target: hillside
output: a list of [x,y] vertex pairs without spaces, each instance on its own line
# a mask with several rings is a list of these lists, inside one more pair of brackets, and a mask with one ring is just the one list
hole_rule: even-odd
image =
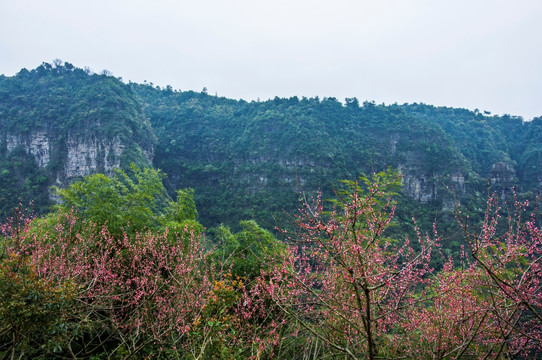
[[117,79],[104,75],[90,74],[67,63],[55,66],[45,63],[31,71],[23,69],[14,77],[0,77],[0,180],[2,191],[0,198],[0,210],[3,214],[16,204],[19,196],[24,203],[34,200],[37,213],[45,211],[49,203],[48,188],[52,185],[65,186],[71,181],[94,172],[110,173],[113,168],[122,167],[134,162],[142,166],[151,164],[154,141],[153,133],[141,110],[141,106],[130,89]]
[[513,185],[526,196],[539,190],[542,177],[542,159],[540,145],[542,118],[526,123],[513,116],[493,116],[463,109],[436,107],[424,104],[380,105],[351,98],[342,103],[333,98],[277,98],[262,102],[235,100],[209,95],[205,92],[179,91],[132,83],[126,84],[113,76],[92,74],[68,63],[52,65],[45,63],[31,71],[24,69],[12,77],[0,76],[0,210],[3,214],[16,204],[19,195],[24,203],[34,199],[37,212],[45,212],[49,203],[48,188],[52,185],[63,185],[90,173],[101,172],[110,173],[114,167],[126,167],[131,161],[141,166],[152,165],[167,173],[166,187],[172,195],[177,188],[193,187],[201,221],[204,225],[235,224],[240,220],[253,218],[268,226],[273,226],[273,219],[296,209],[299,193],[311,193],[321,188],[328,197],[341,179],[355,179],[361,174],[395,167],[403,176],[404,200],[412,209],[422,203],[414,212],[452,209],[455,199],[445,186],[453,186],[457,197],[470,200],[486,197],[488,183],[505,196]]

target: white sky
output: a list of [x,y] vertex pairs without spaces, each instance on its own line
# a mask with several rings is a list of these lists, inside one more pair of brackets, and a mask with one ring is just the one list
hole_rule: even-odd
[[542,115],[542,1],[538,0],[262,0],[92,0],[0,0],[0,74],[11,76],[24,67],[30,69],[59,58],[81,68],[87,66],[96,72],[106,69],[118,77],[140,83],[146,80],[160,86],[170,85],[175,89],[200,91],[205,86],[211,94],[249,100],[291,96],[350,97],[382,103],[424,102],[430,104],[486,110],[496,114],[506,113],[522,116],[527,120]]

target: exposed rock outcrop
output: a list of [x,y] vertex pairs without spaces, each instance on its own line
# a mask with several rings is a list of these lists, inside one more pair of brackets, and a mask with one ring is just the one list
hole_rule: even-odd
[[99,139],[96,137],[74,137],[70,136],[66,142],[67,150],[66,160],[61,177],[57,177],[57,182],[63,183],[62,179],[68,180],[78,177],[82,177],[95,172],[101,172],[109,174],[116,168],[120,166],[121,157],[125,146],[118,137],[111,140],[107,139]]
[[8,134],[6,137],[6,142],[7,150],[10,151],[14,150],[17,146],[22,146],[27,153],[33,155],[39,167],[46,167],[51,158],[51,145],[49,135],[46,131],[36,131],[28,135],[14,134]]
[[[109,174],[116,168],[120,167],[122,157],[127,145],[123,143],[118,136],[111,139],[98,137],[94,135],[88,136],[74,136],[69,133],[66,141],[59,140],[59,134],[53,130],[46,131],[39,130],[26,134],[7,134],[5,142],[7,150],[11,151],[18,147],[22,147],[26,153],[32,155],[40,168],[48,168],[53,158],[60,158],[62,162],[59,168],[50,169],[58,185],[64,186],[74,179],[98,172]],[[152,164],[153,150],[152,145],[141,150],[148,164]]]
[[516,176],[516,173],[512,166],[503,162],[498,162],[493,165],[490,174],[490,182],[494,191],[496,191],[502,200],[505,200],[508,194],[512,191],[513,187],[517,184],[518,180]]
[[493,165],[490,174],[490,181],[492,185],[509,186],[514,183],[517,182],[517,178],[515,172],[513,168],[507,164],[503,162],[499,162],[494,164]]

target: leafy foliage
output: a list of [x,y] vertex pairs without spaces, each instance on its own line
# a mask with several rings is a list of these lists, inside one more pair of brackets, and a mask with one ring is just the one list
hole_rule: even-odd
[[[296,219],[297,231],[281,230],[287,241],[284,245],[253,221],[241,222],[241,231],[235,233],[223,226],[214,231],[221,244],[208,250],[201,245],[207,242],[192,228],[129,228],[131,232],[110,233],[106,225],[77,217],[85,212],[65,212],[61,209],[45,218],[32,220],[20,212],[0,229],[0,357],[25,359],[82,358],[143,359],[150,358],[208,359],[327,358],[340,357],[352,359],[408,358],[447,359],[470,358],[500,359],[541,357],[540,284],[541,234],[534,217],[525,217],[526,203],[517,203],[502,232],[498,200],[490,198],[485,219],[474,229],[461,208],[457,214],[466,245],[459,259],[447,258],[441,271],[431,267],[430,258],[439,253],[438,235],[424,236],[417,230],[417,242],[390,237],[388,230],[394,216],[399,174],[389,171],[355,181],[345,181],[345,190],[339,190],[330,210],[320,196],[312,203],[304,201]],[[89,179],[97,188],[106,187],[110,197],[115,190],[125,199],[122,186],[110,188],[116,180],[126,186],[126,175],[136,187],[165,191],[159,186],[142,186],[160,182],[160,172],[134,169],[131,176],[124,174],[111,181],[100,182],[98,177]],[[171,217],[171,221],[197,221],[191,190],[181,191],[176,204],[169,200],[155,218]],[[154,204],[145,197],[142,207],[153,208]]]
[[214,252],[216,260],[224,267],[231,270],[232,275],[250,279],[253,279],[259,276],[261,271],[265,271],[273,265],[273,259],[280,259],[282,254],[285,250],[284,246],[275,238],[273,234],[259,226],[254,220],[240,222],[241,231],[234,234],[229,228],[223,225],[214,230],[214,238],[218,243],[218,247]]
[[[331,197],[339,179],[356,177],[360,172],[368,173],[408,163],[408,170],[419,176],[431,177],[437,174],[443,178],[458,170],[470,177],[470,171],[464,157],[450,145],[451,141],[441,130],[429,122],[408,114],[401,107],[378,105],[367,101],[362,106],[352,100],[345,106],[333,98],[277,98],[263,102],[247,102],[215,97],[202,93],[161,90],[152,86],[131,84],[139,96],[158,138],[154,164],[170,175],[165,185],[171,193],[178,185],[195,188],[195,199],[200,209],[202,223],[210,227],[221,223],[231,225],[249,217],[261,223],[272,223],[273,218],[284,221],[283,211],[290,212],[295,210],[299,192],[321,189],[326,197]],[[436,187],[445,192],[438,182]]]
[[25,354],[29,356],[38,356],[41,352],[50,353],[59,352],[71,330],[69,324],[70,317],[69,312],[71,307],[75,306],[76,288],[70,279],[60,282],[40,276],[37,266],[26,257],[16,253],[10,253],[0,264],[0,326],[2,330],[0,334],[0,353]]
[[[399,183],[398,175],[389,172],[376,174],[371,179],[361,178],[366,190],[357,182],[348,182],[349,188],[341,193],[332,212],[325,212],[322,203],[318,198],[313,205],[305,203],[297,218],[300,233],[289,237],[294,243],[288,259],[270,274],[272,280],[269,289],[275,302],[303,329],[309,332],[311,338],[320,340],[327,352],[336,353],[351,359],[375,359],[386,353],[395,341],[399,341],[406,334],[400,326],[400,320],[409,314],[417,301],[416,290],[425,283],[425,276],[430,273],[429,262],[434,240],[419,238],[421,251],[416,253],[407,239],[402,245],[384,236],[386,229],[393,218],[394,206],[390,198]],[[393,334],[393,339],[389,341],[388,334]]]
[[117,169],[111,177],[100,174],[90,175],[64,189],[56,188],[56,194],[62,201],[56,208],[66,213],[74,210],[82,218],[100,225],[107,225],[108,231],[114,236],[119,236],[126,232],[131,233],[140,232],[146,229],[156,230],[168,227],[172,230],[182,230],[186,227],[199,234],[204,228],[197,222],[197,212],[193,199],[193,189],[177,190],[177,201],[173,201],[166,192],[162,182],[165,175],[158,170],[150,168],[140,169],[132,164],[130,173]]
[[[96,172],[55,191],[61,201],[49,215],[37,219],[21,216],[20,207],[14,211],[15,218],[3,226],[0,241],[0,358],[96,358],[263,359],[370,358],[485,359],[540,358],[542,343],[540,268],[542,238],[537,215],[525,216],[532,207],[526,202],[541,185],[540,118],[526,124],[519,118],[421,104],[383,105],[346,98],[345,105],[333,98],[277,98],[262,102],[237,101],[190,91],[181,92],[145,85],[125,84],[105,72],[100,76],[59,61],[8,77],[0,76],[0,210],[5,215],[18,201],[34,200],[38,214],[50,205],[46,190],[64,171],[68,142],[90,137],[95,141],[117,139],[122,148],[121,168],[108,176]],[[40,149],[31,144],[37,132],[49,135],[50,162],[38,163]],[[467,217],[463,209],[456,210],[457,225],[452,224],[451,210],[456,200],[446,189],[454,186],[457,199],[475,209]],[[484,216],[483,206],[486,178],[502,197],[491,197]],[[264,227],[278,223],[286,241],[282,242]],[[293,224],[288,223],[284,211],[292,213],[300,196],[302,204]],[[520,185],[514,205],[503,210],[502,203],[513,196],[512,185]],[[148,168],[147,158],[156,139],[154,168]],[[204,225],[226,224],[210,230],[210,239],[204,239]],[[339,181],[361,173],[374,173],[357,181]],[[425,229],[433,228],[433,235],[422,235],[416,224]],[[94,170],[104,172],[103,153]],[[439,235],[441,229],[447,231],[441,242]],[[399,170],[378,172],[390,167]]]
[[19,205],[19,203],[28,204],[33,204],[33,208],[38,212],[41,212],[52,204],[48,194],[49,179],[46,171],[38,167],[33,157],[25,152],[22,148],[17,148],[8,153],[0,151],[0,214],[5,216],[11,213],[12,209]]

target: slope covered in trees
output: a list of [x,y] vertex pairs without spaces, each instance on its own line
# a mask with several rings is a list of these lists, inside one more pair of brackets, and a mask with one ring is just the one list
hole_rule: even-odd
[[[322,189],[324,196],[330,196],[341,179],[350,179],[390,167],[399,170],[403,177],[404,202],[409,204],[407,208],[432,212],[449,210],[455,202],[454,197],[478,201],[487,193],[488,179],[495,189],[508,195],[512,186],[529,196],[539,190],[542,167],[539,144],[540,128],[538,119],[528,123],[512,116],[492,116],[475,111],[438,107],[423,104],[379,105],[372,102],[359,103],[356,98],[346,99],[344,104],[333,98],[277,98],[263,102],[235,100],[210,95],[205,92],[181,91],[149,85],[127,84],[107,74],[98,75],[57,61],[54,65],[45,63],[32,71],[23,70],[14,77],[0,77],[0,129],[1,181],[14,197],[3,196],[2,213],[14,206],[13,199],[20,195],[24,202],[34,198],[38,212],[43,214],[49,204],[45,193],[50,185],[64,186],[90,173],[103,172],[110,174],[113,168],[134,162],[140,166],[151,164],[168,175],[165,184],[170,195],[174,196],[176,189],[192,187],[203,225],[234,224],[249,218],[273,227],[273,220],[296,208],[299,195]],[[408,210],[398,218],[408,221],[413,211]],[[451,195],[446,186],[455,188],[455,195]]]
[[13,77],[0,76],[0,175],[6,189],[10,189],[10,197],[4,196],[0,208],[3,214],[16,204],[18,196],[26,203],[32,200],[37,211],[42,214],[49,206],[48,187],[54,185],[66,186],[69,182],[94,172],[110,173],[113,168],[120,166],[127,167],[132,161],[141,166],[148,165],[154,139],[152,131],[141,110],[141,106],[130,89],[117,79],[111,76],[92,74],[67,63],[56,62],[56,66],[45,63],[31,71],[23,69]]
[[[536,149],[536,142],[530,140],[536,132],[536,121],[527,124],[512,116],[489,116],[463,109],[439,108],[422,104],[384,106],[366,102],[360,105],[356,99],[346,99],[345,105],[332,98],[277,98],[263,102],[249,102],[220,98],[203,93],[175,91],[131,84],[144,105],[144,110],[151,122],[158,139],[154,164],[169,174],[168,189],[181,185],[195,188],[196,200],[200,205],[203,223],[209,224],[250,217],[269,222],[271,216],[280,217],[283,209],[291,211],[300,192],[322,188],[327,197],[340,180],[392,167],[400,170],[404,177],[405,202],[417,201],[409,207],[417,207],[420,202],[433,210],[448,210],[455,200],[445,186],[454,186],[457,196],[479,202],[487,192],[488,179],[495,189],[508,193],[514,185],[519,192],[537,191],[541,160],[524,161],[526,156],[532,157],[541,152],[534,149],[526,152],[526,143]],[[408,220],[411,214],[400,217]]]

